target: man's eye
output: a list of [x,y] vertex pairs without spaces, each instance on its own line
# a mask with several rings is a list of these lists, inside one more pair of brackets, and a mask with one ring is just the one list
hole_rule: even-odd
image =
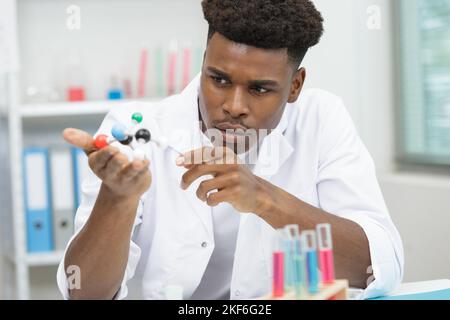
[[214,80],[213,81],[217,83],[217,84],[224,85],[228,83],[227,80],[221,77],[213,76],[210,77]]
[[252,88],[253,91],[259,94],[264,94],[270,92],[268,91],[271,91],[264,88],[260,87],[259,87]]

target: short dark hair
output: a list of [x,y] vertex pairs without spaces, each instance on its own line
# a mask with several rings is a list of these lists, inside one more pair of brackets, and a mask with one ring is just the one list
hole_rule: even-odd
[[278,49],[287,48],[289,57],[296,67],[299,67],[308,49],[318,43],[323,33],[323,17],[310,0],[203,0],[202,5],[205,18],[209,24],[208,40],[217,32],[234,42],[265,49]]

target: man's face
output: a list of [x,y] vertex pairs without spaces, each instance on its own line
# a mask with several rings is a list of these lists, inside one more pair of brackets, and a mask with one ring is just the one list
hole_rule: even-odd
[[[271,50],[261,49],[233,42],[216,32],[211,38],[208,44],[202,69],[201,82],[199,101],[200,112],[203,122],[203,130],[210,129],[218,129],[222,131],[224,145],[236,151],[236,145],[243,142],[246,138],[239,134],[227,134],[225,130],[238,129],[246,130],[255,129],[257,133],[261,129],[273,130],[278,125],[282,116],[287,102],[295,102],[301,90],[305,75],[304,68],[296,72],[288,58],[287,49]],[[247,145],[245,151],[251,146]]]

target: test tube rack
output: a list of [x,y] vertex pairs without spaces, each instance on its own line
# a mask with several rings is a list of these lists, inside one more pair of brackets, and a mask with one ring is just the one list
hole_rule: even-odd
[[284,296],[280,297],[275,297],[271,294],[260,298],[260,300],[311,300],[348,300],[348,280],[336,280],[331,284],[321,284],[319,287],[319,292],[316,294],[306,294],[300,299],[296,296],[295,292],[287,292]]
[[272,293],[260,298],[266,300],[348,300],[348,280],[336,280],[335,278],[331,224],[318,224],[314,230],[305,230],[301,233],[298,225],[288,225],[281,229],[276,229],[276,236],[274,237]]

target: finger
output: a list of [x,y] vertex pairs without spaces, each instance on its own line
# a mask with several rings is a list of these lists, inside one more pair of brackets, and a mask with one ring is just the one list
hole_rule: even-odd
[[196,165],[191,164],[193,165],[188,165],[184,166],[185,168],[185,169],[189,170],[195,167]]
[[[224,147],[210,148],[212,147],[205,147],[185,153],[176,159],[176,164],[179,166],[183,166],[188,169],[192,165],[207,163],[225,163],[230,164],[235,162],[236,155],[231,149]],[[216,161],[219,160],[223,160],[226,159],[226,161]]]
[[234,151],[226,147],[218,147],[214,149],[213,154],[213,159],[209,162],[207,163],[222,164],[226,164],[230,165],[234,164],[238,164],[238,158]]
[[93,137],[88,133],[82,130],[72,128],[68,128],[63,131],[63,136],[66,142],[80,148],[84,150],[87,155],[88,155],[96,150],[94,143]]
[[89,164],[91,168],[94,172],[99,172],[105,168],[107,164],[119,151],[117,148],[111,147],[110,146],[95,152],[91,153],[88,157]]
[[217,176],[216,178],[208,180],[201,182],[198,188],[196,193],[198,198],[203,201],[207,201],[208,193],[214,190],[222,191],[224,189],[232,184],[232,181],[226,176]]
[[219,173],[223,172],[226,170],[226,166],[222,165],[213,165],[204,164],[200,165],[196,165],[191,169],[186,172],[182,177],[181,184],[181,188],[185,190],[188,189],[191,184],[200,177],[206,175],[213,175],[214,177]]
[[147,160],[143,160],[145,161],[134,161],[130,163],[122,170],[121,175],[123,179],[128,180],[126,181],[131,180],[142,173],[149,169],[149,164],[151,163]]
[[[203,147],[203,148],[196,149],[185,153],[181,155],[177,158],[176,163],[179,166],[185,166],[202,164],[203,162],[203,155],[208,152],[204,152],[207,147]],[[208,148],[211,149],[213,148]]]
[[104,174],[107,178],[112,179],[113,179],[119,176],[120,172],[124,169],[127,164],[129,164],[128,157],[121,153],[118,153],[110,159],[104,169]]
[[212,207],[216,207],[217,206],[221,203],[229,202],[231,199],[231,192],[227,189],[225,189],[225,190],[217,192],[210,193],[207,198],[206,202],[208,206]]
[[147,164],[143,166],[144,167],[140,170],[138,172],[136,176],[138,176],[150,170],[150,166],[149,168],[150,163],[151,162],[147,161]]

